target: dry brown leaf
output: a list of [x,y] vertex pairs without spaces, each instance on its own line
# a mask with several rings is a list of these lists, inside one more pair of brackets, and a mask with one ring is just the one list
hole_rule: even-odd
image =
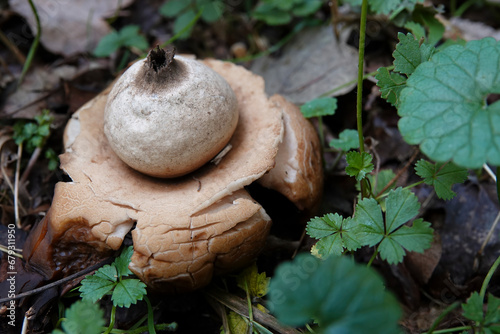
[[[263,57],[256,60],[252,67],[252,71],[264,77],[266,84],[266,91],[269,95],[276,94],[283,95],[293,103],[302,104],[353,80],[357,78],[357,50],[345,43],[349,32],[348,28],[343,32],[337,42],[331,26],[309,28],[301,32],[284,48],[281,56],[277,59],[270,56]],[[354,83],[335,92],[334,96],[346,94],[356,85]]]
[[[41,43],[49,50],[54,53],[68,56],[91,51],[96,47],[101,38],[111,31],[109,25],[105,22],[104,18],[113,16],[116,11],[121,7],[125,7],[131,4],[134,0],[79,0],[67,1],[33,0],[39,16],[42,28]],[[36,23],[34,15],[28,1],[22,0],[12,0],[10,3],[11,8],[22,16],[26,18],[30,26],[32,33],[36,34]]]

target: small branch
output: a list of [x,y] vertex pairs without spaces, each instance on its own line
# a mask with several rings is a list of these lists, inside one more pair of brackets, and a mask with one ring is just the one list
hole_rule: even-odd
[[87,274],[95,270],[96,270],[105,265],[113,262],[114,258],[111,257],[107,259],[76,273],[56,281],[38,288],[22,293],[18,294],[13,298],[4,298],[0,299],[0,304],[7,302],[11,300],[15,300],[19,299],[43,292],[43,291],[62,284],[69,281]]
[[17,157],[16,168],[15,176],[14,189],[14,203],[15,219],[15,223],[17,228],[21,229],[22,226],[21,226],[19,214],[19,197],[18,199],[19,191],[19,179],[21,160],[22,157],[23,143],[20,143],[18,147]]

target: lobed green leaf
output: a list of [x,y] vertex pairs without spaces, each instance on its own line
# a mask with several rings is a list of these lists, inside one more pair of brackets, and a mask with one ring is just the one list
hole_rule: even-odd
[[247,289],[251,297],[262,297],[267,294],[270,278],[266,276],[266,272],[259,273],[257,266],[254,262],[253,264],[245,269],[238,275],[237,279],[237,283],[240,288],[246,291]]
[[359,142],[358,133],[356,130],[350,129],[345,129],[339,134],[339,138],[337,139],[333,139],[330,141],[329,146],[346,152],[352,149],[356,149],[359,148]]
[[186,0],[169,0],[161,6],[159,10],[160,14],[166,17],[174,17],[178,16],[181,12],[188,8],[191,4],[191,2]]
[[456,183],[463,183],[467,178],[468,173],[467,169],[459,167],[452,163],[438,163],[434,164],[425,160],[421,159],[416,164],[415,168],[416,174],[422,178],[426,184],[433,186],[438,197],[442,199],[448,200],[454,197],[457,194],[451,190],[452,185]]
[[282,323],[292,326],[301,326],[313,320],[317,322],[324,333],[398,333],[397,322],[401,314],[399,306],[395,298],[383,288],[382,280],[376,272],[345,257],[330,257],[324,261],[307,254],[300,254],[291,262],[283,263],[278,267],[270,285],[268,308],[274,313]]
[[131,304],[135,304],[138,300],[142,300],[146,292],[146,284],[142,282],[138,279],[124,279],[117,283],[112,295],[113,306],[129,308]]
[[[65,319],[62,321],[61,326],[65,333],[72,334],[98,334],[102,332],[102,328],[105,324],[103,310],[96,304],[87,300],[79,300],[72,304],[65,312]],[[62,331],[57,330],[58,333],[62,333]]]
[[305,118],[318,117],[332,115],[334,115],[337,108],[337,98],[326,97],[324,98],[318,98],[310,101],[306,103],[301,106],[301,112]]
[[421,44],[410,32],[406,35],[402,33],[398,33],[399,42],[396,46],[394,53],[393,51],[394,63],[394,71],[402,73],[410,76],[420,64],[429,60],[435,52],[435,48],[433,46],[426,44]]
[[403,76],[397,73],[391,72],[385,67],[382,67],[377,70],[375,77],[378,81],[377,80],[377,85],[380,89],[381,97],[385,99],[394,106],[397,107],[399,104],[401,91],[406,87],[406,77]]
[[486,38],[481,40],[468,42],[465,47],[458,45],[451,46],[434,55],[431,60],[420,65],[407,81],[407,86],[401,93],[401,100],[398,112],[400,116],[399,128],[405,140],[411,144],[418,144],[423,152],[434,161],[443,162],[450,160],[462,167],[477,168],[488,162],[494,165],[500,165],[500,101],[487,105],[487,95],[500,93],[500,43],[491,38]]
[[372,171],[374,167],[372,163],[372,156],[368,153],[364,152],[362,153],[354,151],[346,153],[346,160],[348,165],[346,168],[346,173],[350,176],[355,177],[357,181],[364,179],[368,173]]

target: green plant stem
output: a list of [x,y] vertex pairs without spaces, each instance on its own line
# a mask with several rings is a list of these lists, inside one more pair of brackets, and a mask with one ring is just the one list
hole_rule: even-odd
[[356,107],[357,117],[357,126],[359,142],[359,149],[362,154],[364,151],[364,139],[363,135],[362,112],[362,100],[363,96],[362,92],[363,80],[364,60],[365,44],[366,24],[367,16],[368,2],[367,0],[363,0],[362,5],[361,12],[359,38],[359,42],[358,69],[357,92],[357,103]]
[[489,270],[483,282],[480,292],[480,296],[484,304],[484,299],[486,292],[487,288],[492,277],[496,270],[500,264],[500,256],[499,256]]
[[20,167],[21,163],[23,148],[23,142],[21,142],[18,147],[17,157],[16,168],[14,184],[14,205],[15,223],[17,228],[20,229],[22,228],[20,219],[19,214],[19,189]]
[[[421,180],[403,188],[405,190],[407,190],[424,183],[424,182],[425,181]],[[376,197],[377,200],[379,200],[389,195],[389,192],[386,192]]]
[[375,249],[374,253],[367,264],[367,267],[371,267],[372,262],[373,262],[379,253],[379,249],[380,243]]
[[22,72],[20,77],[18,81],[18,85],[20,85],[24,79],[25,76],[30,67],[37,49],[38,47],[41,34],[41,26],[40,21],[37,10],[32,0],[28,0],[29,3],[32,11],[33,11],[35,18],[36,22],[37,32],[34,40],[31,46],[27,56],[26,61],[24,64]]
[[[138,334],[146,332],[150,329],[147,325],[131,330],[114,329],[109,333],[124,334],[122,333],[131,334]],[[176,331],[177,327],[177,323],[172,323],[168,324],[158,324],[154,326],[155,330],[162,331]]]
[[471,330],[472,328],[472,326],[460,326],[462,327],[458,327],[446,329],[434,331],[434,332],[432,333],[437,334],[454,333],[455,332]]
[[152,334],[156,334],[154,323],[154,316],[152,307],[148,297],[144,295],[144,299],[147,305],[148,315],[148,322],[147,324],[149,333]]
[[[359,48],[358,61],[358,69],[357,92],[357,102],[356,107],[357,123],[357,127],[359,142],[359,150],[361,154],[364,153],[364,139],[363,134],[362,111],[363,89],[362,91],[363,82],[365,43],[367,13],[368,7],[368,0],[363,0],[361,10],[359,38],[359,43],[358,50]],[[366,181],[363,179],[360,184],[361,192],[361,198],[364,198],[367,194],[367,188]]]
[[435,329],[444,318],[447,315],[452,311],[459,306],[460,306],[460,303],[456,302],[447,307],[439,316],[434,322],[427,333],[425,334],[430,334],[435,333],[434,331]]
[[453,12],[453,16],[459,17],[463,15],[465,11],[475,3],[476,3],[477,0],[469,0],[464,3],[457,9]]
[[323,121],[322,116],[318,116],[320,117],[317,117],[318,121],[318,133],[320,141],[320,146],[323,150],[325,144],[324,141],[323,123]]
[[108,327],[104,333],[105,334],[110,334],[113,329],[115,321],[116,307],[114,304],[112,307],[110,318],[110,322]]

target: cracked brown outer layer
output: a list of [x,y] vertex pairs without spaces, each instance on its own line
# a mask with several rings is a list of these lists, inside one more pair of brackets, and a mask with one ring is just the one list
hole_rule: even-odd
[[240,115],[238,126],[230,142],[232,148],[218,165],[208,164],[191,174],[172,180],[157,179],[138,173],[123,163],[111,150],[103,133],[103,114],[109,88],[81,108],[67,127],[66,140],[67,152],[61,156],[61,166],[74,182],[57,183],[52,205],[46,217],[31,234],[23,252],[31,267],[45,274],[48,279],[53,279],[76,271],[91,264],[121,246],[124,236],[136,225],[133,231],[134,254],[129,268],[150,286],[162,290],[185,290],[199,287],[209,283],[213,273],[233,269],[250,261],[260,251],[270,226],[270,219],[259,204],[254,201],[243,188],[260,177],[274,166],[276,153],[283,136],[282,108],[266,98],[263,79],[238,66],[209,59],[205,63],[225,78],[236,93]]

